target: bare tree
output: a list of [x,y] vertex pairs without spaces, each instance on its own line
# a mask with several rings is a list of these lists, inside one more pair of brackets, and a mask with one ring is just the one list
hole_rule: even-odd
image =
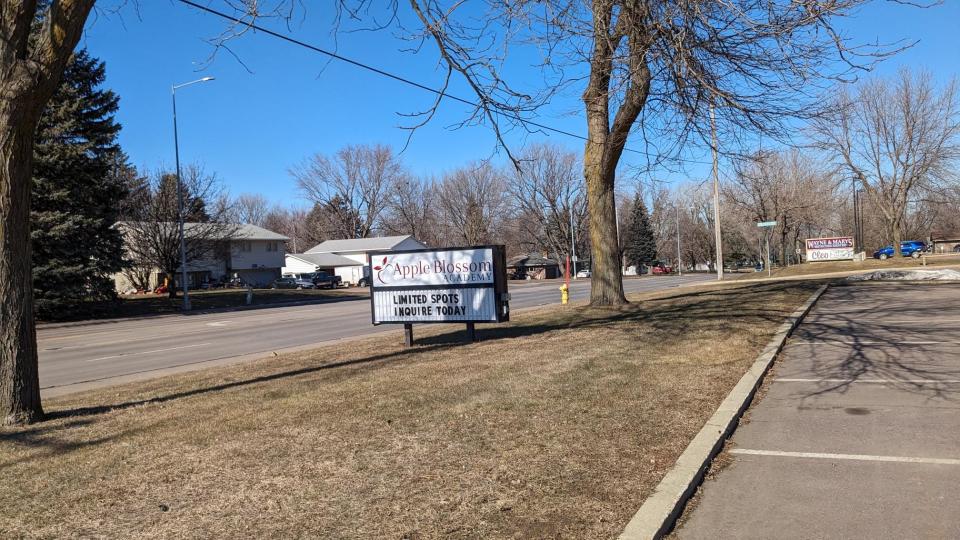
[[420,178],[409,175],[404,175],[397,178],[389,190],[386,211],[383,221],[383,230],[389,235],[411,235],[418,240],[432,246],[440,246],[443,236],[437,217],[438,196],[436,183],[430,178]]
[[240,195],[233,201],[232,205],[235,214],[234,219],[237,223],[244,223],[259,226],[263,226],[268,214],[271,210],[269,203],[263,195],[246,193]]
[[[136,204],[127,205],[130,209],[120,226],[123,231],[128,256],[140,279],[144,269],[158,269],[165,274],[171,284],[175,282],[177,273],[181,266],[180,236],[176,182],[176,175],[157,172],[148,181],[146,189],[139,192]],[[183,169],[184,209],[186,226],[183,234],[187,265],[200,261],[211,261],[229,257],[230,243],[238,229],[232,220],[234,212],[216,176],[207,174],[198,166],[188,166]],[[176,296],[176,288],[172,286],[168,290],[171,298]]]
[[371,236],[380,224],[380,218],[387,204],[389,190],[404,174],[400,163],[390,148],[382,145],[370,146],[351,146],[343,148],[331,157],[320,154],[316,154],[291,171],[305,197],[314,203],[324,205],[333,216],[335,222],[342,224],[345,238],[365,238]]
[[474,163],[446,175],[439,187],[438,200],[443,213],[445,223],[450,227],[456,240],[466,245],[480,245],[495,241],[499,235],[498,226],[507,219],[507,203],[503,176],[498,170],[486,163]]
[[[645,143],[643,153],[653,166],[677,155],[688,141],[707,146],[714,109],[720,131],[733,137],[739,130],[758,130],[785,136],[785,120],[815,116],[819,103],[812,89],[818,83],[847,76],[896,51],[897,47],[868,47],[853,45],[835,25],[836,20],[849,16],[875,0],[806,0],[798,3],[779,0],[690,0],[679,2],[656,0],[550,0],[539,2],[520,0],[486,0],[486,12],[478,12],[477,3],[442,0],[410,0],[409,7],[422,28],[411,30],[398,2],[388,2],[385,17],[367,0],[341,0],[336,3],[338,30],[347,24],[381,30],[394,23],[407,33],[418,53],[426,42],[435,45],[445,70],[444,82],[431,106],[413,115],[415,129],[430,121],[446,98],[471,107],[461,125],[488,124],[500,145],[513,157],[503,135],[513,126],[536,131],[552,129],[533,119],[537,110],[559,92],[572,86],[582,91],[587,128],[583,165],[586,182],[593,264],[591,302],[595,305],[624,304],[615,219],[615,181],[617,166],[632,134],[639,131]],[[222,39],[236,38],[263,16],[293,17],[299,4],[288,0],[234,3],[236,27]],[[546,83],[538,88],[511,86],[506,75],[513,66],[509,58],[530,59]],[[473,102],[447,93],[452,77],[460,77],[474,97]],[[913,0],[890,0],[914,6]]]
[[512,197],[513,214],[519,227],[532,244],[533,249],[550,253],[559,260],[571,253],[571,242],[578,244],[583,229],[576,230],[576,223],[584,223],[586,214],[585,192],[579,163],[575,154],[564,151],[557,146],[545,144],[534,144],[520,156],[519,167],[514,169],[508,189]]
[[[759,221],[776,220],[777,224],[774,230],[769,232],[777,239],[774,243],[780,250],[779,260],[784,264],[796,259],[793,254],[798,245],[800,236],[824,225],[830,221],[837,187],[836,179],[810,156],[794,149],[781,152],[768,151],[755,153],[752,157],[737,164],[734,176],[724,190],[725,199],[742,212],[737,215],[749,226],[739,231],[748,238],[755,238],[761,233],[754,224]],[[754,225],[754,232],[748,232],[750,225]]]
[[817,122],[814,127],[821,146],[837,160],[840,170],[861,185],[874,207],[882,214],[886,228],[886,240],[892,243],[896,253],[900,253],[900,245],[910,200],[918,192],[936,192],[955,179],[955,165],[960,153],[960,115],[956,80],[951,81],[938,91],[929,73],[914,74],[904,67],[894,79],[871,79],[858,84],[851,93],[848,89],[841,90],[833,104],[834,113]]
[[32,0],[4,0],[0,7],[0,139],[0,274],[0,387],[0,423],[5,425],[28,423],[43,417],[39,388],[32,290],[30,232],[30,202],[32,159],[35,134],[41,113],[58,86],[68,61],[80,37],[95,0],[54,0],[47,2]]
[[533,128],[525,116],[549,98],[550,90],[533,95],[511,88],[502,73],[508,46],[537,45],[541,71],[555,77],[545,88],[560,88],[587,72],[582,97],[586,113],[587,133],[583,162],[589,208],[593,269],[591,301],[595,306],[624,303],[615,218],[615,179],[617,166],[632,132],[641,129],[653,162],[675,153],[684,141],[700,142],[709,140],[708,108],[715,106],[721,127],[781,132],[786,118],[806,118],[816,111],[810,85],[854,71],[858,60],[866,65],[890,51],[852,47],[834,26],[834,21],[866,4],[870,0],[811,0],[800,3],[775,0],[689,1],[682,2],[613,0],[534,2],[490,0],[483,24],[474,24],[463,4],[429,0],[410,0],[414,12],[438,48],[449,71],[463,77],[478,98],[472,119],[491,123],[501,143],[502,121]]
[[318,238],[311,234],[309,226],[309,212],[301,208],[284,208],[276,204],[265,215],[262,226],[267,229],[287,236],[286,253],[300,253],[323,240]]

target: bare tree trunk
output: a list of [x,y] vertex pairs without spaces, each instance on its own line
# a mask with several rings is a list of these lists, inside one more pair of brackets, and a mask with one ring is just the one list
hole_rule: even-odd
[[31,253],[29,222],[33,140],[36,122],[8,113],[0,118],[0,125],[9,127],[0,131],[0,296],[3,300],[0,306],[0,414],[4,425],[28,423],[38,420],[43,416],[39,391],[36,342],[33,311]]
[[615,205],[614,173],[605,170],[603,163],[603,146],[593,143],[587,143],[584,159],[584,171],[587,189],[587,199],[589,211],[589,231],[592,251],[591,256],[591,305],[618,305],[627,303],[623,289],[618,241]]
[[893,257],[903,256],[901,248],[902,235],[901,228],[901,224],[899,220],[892,220],[890,223],[890,231],[893,249]]
[[56,89],[95,0],[58,0],[40,5],[34,0],[24,0],[0,4],[0,144],[0,300],[0,421],[5,425],[27,423],[41,419],[43,415],[39,390],[36,337],[33,315],[31,246],[30,241],[30,195],[34,136],[42,110]]

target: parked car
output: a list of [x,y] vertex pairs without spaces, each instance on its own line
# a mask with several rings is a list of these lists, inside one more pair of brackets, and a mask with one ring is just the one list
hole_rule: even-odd
[[[370,278],[366,276],[360,278],[357,283],[358,287],[369,287],[370,285]],[[512,276],[511,274],[511,279],[515,279]]]
[[283,278],[292,278],[305,281],[308,281],[315,286],[311,288],[332,288],[340,286],[343,279],[339,276],[332,275],[324,271],[316,272],[292,273],[284,273]]
[[312,281],[304,279],[292,277],[283,277],[273,281],[271,285],[271,289],[315,289],[316,287]]
[[673,272],[673,267],[667,264],[662,262],[658,262],[651,266],[651,270],[652,274],[660,275],[669,274]]
[[312,279],[313,284],[318,288],[334,288],[339,287],[342,283],[342,278],[324,271],[318,271],[313,274]]
[[[917,259],[923,252],[927,251],[927,245],[922,241],[914,241],[901,241],[901,252],[903,256],[909,256]],[[893,246],[891,245],[877,250],[873,253],[873,257],[882,260],[884,260],[894,256]]]
[[576,277],[579,278],[590,278],[592,274],[590,270],[586,269],[585,270],[581,270],[576,273]]

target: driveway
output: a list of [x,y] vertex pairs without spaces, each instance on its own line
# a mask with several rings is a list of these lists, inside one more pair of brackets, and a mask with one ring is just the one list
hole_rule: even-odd
[[[330,341],[398,329],[395,325],[371,326],[369,299],[312,305],[265,308],[256,310],[95,321],[45,326],[38,329],[40,383],[44,398],[90,388],[249,359],[274,351],[307,348]],[[559,280],[545,283],[510,282],[511,309],[515,310],[559,302]],[[646,277],[624,280],[627,293],[659,290],[714,279],[713,275],[696,274],[682,276]],[[586,300],[589,296],[589,280],[576,280],[572,285],[572,300]]]
[[960,320],[960,285],[885,283],[830,288],[788,341],[772,373],[766,394],[753,405],[732,439],[729,464],[703,485],[700,499],[688,513],[676,535],[680,538],[794,539],[825,538],[960,538]]

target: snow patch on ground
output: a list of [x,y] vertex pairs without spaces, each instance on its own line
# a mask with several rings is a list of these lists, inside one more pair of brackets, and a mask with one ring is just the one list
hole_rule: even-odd
[[850,276],[846,278],[849,281],[938,281],[942,280],[955,281],[960,281],[960,271],[949,269],[940,269],[936,270],[881,270],[859,275]]

